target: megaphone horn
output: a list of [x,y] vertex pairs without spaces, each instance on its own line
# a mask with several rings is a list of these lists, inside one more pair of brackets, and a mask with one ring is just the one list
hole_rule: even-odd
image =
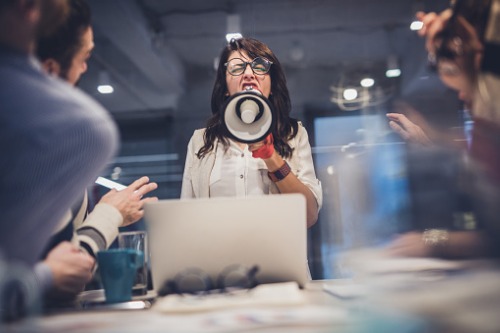
[[242,98],[238,100],[235,109],[239,118],[246,124],[250,124],[254,122],[259,120],[263,113],[263,107],[262,103],[258,100],[253,98]]
[[231,138],[242,143],[254,143],[264,140],[267,135],[272,132],[275,119],[274,112],[268,99],[255,90],[246,90],[239,93],[232,95],[226,102],[224,106],[224,124]]

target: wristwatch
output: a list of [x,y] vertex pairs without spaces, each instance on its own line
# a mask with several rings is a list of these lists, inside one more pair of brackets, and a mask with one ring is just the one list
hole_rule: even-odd
[[291,172],[291,168],[290,167],[286,161],[284,161],[284,163],[280,168],[273,172],[268,172],[268,177],[274,182],[278,182],[282,180]]

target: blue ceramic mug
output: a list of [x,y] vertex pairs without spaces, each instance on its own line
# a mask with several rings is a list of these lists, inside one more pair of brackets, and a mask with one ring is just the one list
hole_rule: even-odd
[[97,252],[97,257],[100,273],[102,283],[105,290],[106,302],[109,303],[113,303],[129,301],[132,299],[132,289],[137,269],[143,265],[144,261],[144,252],[132,249],[122,249],[111,249]]

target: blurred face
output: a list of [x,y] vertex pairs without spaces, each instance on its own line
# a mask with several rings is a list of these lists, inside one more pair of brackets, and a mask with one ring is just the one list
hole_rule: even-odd
[[456,35],[449,36],[443,40],[436,40],[434,46],[437,47],[445,43],[446,47],[442,49],[448,53],[454,55],[454,60],[440,59],[438,63],[438,72],[440,77],[444,84],[458,92],[458,97],[470,108],[473,97],[475,76],[480,70],[483,48],[482,44],[473,26],[462,16],[457,16],[455,31]]
[[[255,74],[250,65],[246,65],[244,72],[240,75],[231,75],[226,69],[226,82],[229,95],[232,95],[250,88],[257,90],[264,96],[268,98],[271,92],[271,79],[269,73],[263,74]],[[233,51],[229,56],[227,61],[228,63],[237,58],[241,59],[246,62],[252,62],[252,60],[245,51]]]
[[438,65],[438,71],[440,78],[445,85],[456,91],[457,91],[459,99],[463,101],[467,106],[471,106],[473,91],[472,84],[468,78],[458,64],[452,61],[441,60]]
[[88,27],[84,33],[82,37],[81,46],[80,50],[76,53],[72,61],[71,65],[66,74],[65,80],[71,84],[75,86],[82,74],[86,72],[87,68],[87,62],[90,57],[92,51],[94,47],[93,36],[93,32],[91,27]]

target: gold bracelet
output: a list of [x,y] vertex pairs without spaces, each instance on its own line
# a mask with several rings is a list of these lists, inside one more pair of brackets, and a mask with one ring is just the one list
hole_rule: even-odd
[[422,237],[422,241],[427,245],[433,247],[441,247],[445,246],[449,239],[449,234],[447,230],[441,229],[428,229],[423,232]]

